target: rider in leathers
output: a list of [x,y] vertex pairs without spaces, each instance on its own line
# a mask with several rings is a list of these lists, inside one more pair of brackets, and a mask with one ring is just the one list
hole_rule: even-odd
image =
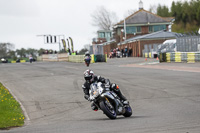
[[[110,83],[109,79],[106,79],[100,76],[98,76],[94,75],[93,71],[92,71],[88,69],[88,71],[87,69],[84,73],[84,77],[86,81],[85,82],[82,86],[84,94],[85,94],[84,97],[85,99],[90,101],[89,97],[89,93],[90,85],[95,82],[101,82],[105,84],[105,86],[109,87],[111,91],[115,92],[123,103],[126,104],[128,104],[128,102],[125,96],[123,96],[119,88],[116,84],[112,83]],[[98,106],[97,108],[96,106],[92,101],[91,108],[96,111],[98,110]]]

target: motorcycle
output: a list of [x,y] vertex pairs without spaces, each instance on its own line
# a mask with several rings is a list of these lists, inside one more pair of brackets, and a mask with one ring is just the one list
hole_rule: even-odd
[[105,115],[111,119],[116,119],[117,117],[117,115],[123,115],[125,117],[130,117],[132,114],[132,110],[129,104],[129,103],[125,105],[121,102],[119,96],[118,98],[117,94],[112,91],[111,92],[109,88],[106,88],[104,84],[100,82],[96,83],[92,83],[90,86],[89,95],[90,93],[90,99],[97,107],[103,111]]
[[85,60],[85,63],[88,68],[91,60],[91,57],[90,56],[86,56],[84,60]]

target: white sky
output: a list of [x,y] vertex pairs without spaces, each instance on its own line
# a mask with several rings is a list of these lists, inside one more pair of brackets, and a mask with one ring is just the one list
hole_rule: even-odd
[[[95,11],[98,6],[103,6],[110,11],[115,12],[119,20],[123,19],[128,10],[138,10],[139,6],[139,0],[0,0],[0,42],[7,42],[11,43],[15,45],[15,49],[26,48],[33,48],[37,49],[41,48],[58,50],[59,48],[58,44],[44,44],[43,37],[37,37],[36,35],[50,34],[55,35],[65,35],[65,38],[72,37],[74,44],[74,49],[78,50],[82,49],[85,44],[92,44],[92,38],[96,37],[96,32],[99,28],[92,26],[92,21],[91,14]],[[162,5],[166,5],[170,7],[173,0],[165,0],[167,1],[159,0],[153,0],[155,1],[147,0],[143,0],[144,9],[147,10],[149,9],[150,5],[158,5],[159,3]]]

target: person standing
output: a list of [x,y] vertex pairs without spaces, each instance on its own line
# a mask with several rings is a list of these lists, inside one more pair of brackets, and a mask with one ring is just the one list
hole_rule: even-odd
[[129,49],[128,56],[131,57],[132,55],[132,48],[130,46]]
[[124,53],[124,49],[122,47],[121,51],[122,57],[123,59]]
[[30,63],[32,63],[33,59],[32,55],[30,55],[29,58]]
[[124,50],[125,57],[128,57],[128,50],[127,45]]

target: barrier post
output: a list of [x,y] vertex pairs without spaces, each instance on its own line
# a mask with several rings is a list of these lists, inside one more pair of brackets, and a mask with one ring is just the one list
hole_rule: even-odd
[[95,63],[94,58],[94,54],[92,54],[91,57],[91,63]]
[[175,55],[175,62],[181,62],[181,53],[180,52],[176,52]]
[[151,52],[149,52],[149,58],[151,58]]
[[148,53],[145,53],[145,58],[148,58]]
[[171,53],[166,53],[166,60],[167,62],[171,62],[171,57],[170,59]]
[[195,53],[187,53],[187,63],[195,63]]

